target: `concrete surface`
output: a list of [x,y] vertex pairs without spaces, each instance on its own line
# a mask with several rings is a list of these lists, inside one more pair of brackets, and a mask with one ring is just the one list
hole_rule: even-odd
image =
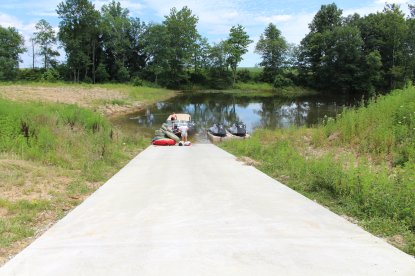
[[71,212],[32,244],[1,268],[0,275],[198,275],[415,275],[415,259],[295,192],[255,169],[236,161],[235,157],[212,145],[195,145],[191,147],[150,147],[140,154],[81,205]]

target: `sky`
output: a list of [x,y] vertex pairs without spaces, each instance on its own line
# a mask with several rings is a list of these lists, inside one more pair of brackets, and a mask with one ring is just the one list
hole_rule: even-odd
[[[231,27],[240,23],[254,42],[249,47],[249,52],[244,55],[240,67],[255,67],[260,61],[260,56],[254,53],[255,45],[261,34],[269,23],[274,23],[288,42],[298,44],[308,32],[308,25],[322,5],[335,2],[338,8],[343,9],[343,15],[357,13],[364,15],[382,10],[386,2],[400,4],[402,9],[407,12],[407,2],[414,4],[415,0],[348,0],[328,1],[310,0],[306,1],[294,0],[258,0],[252,1],[241,0],[120,0],[121,5],[129,10],[132,17],[137,17],[146,22],[161,23],[172,7],[179,9],[187,5],[199,19],[198,26],[199,33],[208,39],[210,43],[216,43],[227,38]],[[31,67],[32,63],[29,39],[35,31],[35,25],[41,18],[47,21],[58,31],[59,18],[55,11],[57,6],[63,0],[0,0],[0,25],[4,27],[13,26],[25,37],[26,47],[30,50],[25,54],[21,55],[22,62],[21,67]],[[91,0],[97,10],[111,1]],[[36,60],[36,66],[42,66],[39,56]],[[65,53],[61,50],[61,60],[65,59]]]

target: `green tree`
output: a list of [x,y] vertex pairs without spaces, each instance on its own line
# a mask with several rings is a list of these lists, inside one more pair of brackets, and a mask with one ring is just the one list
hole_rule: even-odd
[[410,80],[415,81],[415,6],[410,6],[411,15],[407,20],[406,22],[407,26],[407,30],[405,44],[405,59],[406,61],[407,75]]
[[222,41],[221,43],[215,44],[209,48],[208,55],[208,68],[209,66],[208,72],[209,84],[212,88],[219,89],[224,89],[229,87],[233,82],[233,76],[229,69],[228,63],[227,61],[229,56],[228,49],[227,44],[226,46],[226,41]]
[[146,54],[145,47],[145,38],[144,38],[148,28],[147,24],[138,18],[130,18],[130,26],[129,30],[128,35],[130,41],[128,50],[127,55],[127,64],[126,64],[129,69],[132,76],[136,76],[145,68],[148,58]]
[[86,80],[92,76],[92,79],[95,83],[95,66],[97,58],[96,53],[97,49],[99,46],[99,25],[100,15],[98,11],[96,11],[93,4],[87,0],[67,0],[59,4],[56,11],[60,19],[58,37],[62,44],[67,56],[67,62],[69,67],[73,74],[73,78],[74,82],[80,82],[80,72],[84,71],[84,80]]
[[337,5],[334,3],[327,5],[322,5],[319,11],[317,12],[309,26],[311,33],[321,33],[332,30],[336,27],[342,26],[342,10],[337,8]]
[[287,43],[279,30],[274,24],[270,23],[263,34],[262,33],[254,51],[262,56],[262,60],[259,65],[264,67],[262,75],[262,79],[267,82],[271,83],[283,65],[286,53],[288,49]]
[[192,59],[197,47],[197,41],[200,37],[200,36],[196,28],[198,21],[198,17],[194,16],[189,8],[185,6],[178,12],[176,8],[172,8],[169,15],[164,18],[163,25],[167,27],[168,39],[168,43],[164,46],[170,48],[168,60],[169,66],[169,70],[165,75],[165,81],[167,86],[172,87],[177,87],[188,80],[188,73],[185,69],[190,67],[192,64]]
[[157,84],[159,80],[159,76],[164,72],[170,72],[170,66],[168,60],[172,55],[172,49],[166,46],[169,42],[169,37],[167,27],[164,25],[159,24],[149,25],[143,37],[144,43],[144,50],[147,57],[147,69],[154,78],[154,82]]
[[228,54],[227,61],[232,71],[233,79],[233,86],[236,81],[236,71],[238,64],[242,61],[242,57],[248,50],[248,45],[254,41],[249,39],[249,35],[245,32],[244,27],[238,24],[237,26],[233,26],[230,30],[229,38],[226,41],[226,46]]
[[227,61],[228,55],[226,43],[225,41],[221,41],[221,42],[210,47],[209,52],[208,50],[209,67],[214,68],[218,68],[224,71],[228,69],[228,66]]
[[[334,4],[323,5],[314,18],[310,26],[310,32],[301,42],[300,66],[301,76],[309,79],[314,87],[325,90],[338,91],[343,93],[354,92],[362,92],[371,90],[371,80],[375,81],[378,78],[371,78],[366,75],[369,72],[373,73],[373,68],[378,68],[373,55],[369,60],[365,60],[363,53],[364,42],[362,39],[360,31],[356,26],[358,17],[354,16],[345,20],[341,17],[342,11]],[[373,67],[368,68],[368,63]],[[342,22],[347,22],[343,26]]]
[[103,5],[101,9],[101,20],[102,42],[105,59],[104,63],[106,64],[107,70],[112,78],[121,81],[127,78],[126,69],[126,63],[128,59],[128,55],[131,44],[130,37],[131,23],[129,19],[129,10],[121,7],[120,3],[113,0],[107,5]]
[[[305,71],[317,72],[322,65],[322,59],[325,55],[327,50],[325,38],[328,32],[341,25],[341,20],[342,10],[338,9],[334,3],[329,5],[322,5],[320,9],[315,16],[311,24],[309,24],[310,33],[301,41],[301,53],[299,58],[300,64],[300,68]],[[306,75],[309,73],[301,72]]]
[[57,40],[55,32],[50,24],[46,20],[42,19],[36,24],[35,28],[37,30],[34,34],[34,42],[39,45],[40,49],[38,54],[43,57],[43,62],[45,70],[52,64],[56,63],[53,58],[60,55],[58,51],[54,50],[53,47],[56,43]]
[[15,28],[11,27],[5,28],[0,25],[0,80],[12,80],[16,77],[18,70],[19,60],[19,54],[25,53],[26,49],[24,47],[24,40],[22,36],[18,32]]
[[380,83],[379,89],[387,90],[401,86],[405,83],[405,65],[407,57],[405,55],[405,39],[407,32],[407,27],[404,15],[398,5],[389,5],[388,3],[383,11],[363,17],[360,22],[359,27],[364,44],[364,54],[367,55],[373,51],[377,51],[381,54],[382,66],[383,83]]
[[207,38],[199,37],[196,42],[195,53],[194,51],[193,58],[193,63],[194,71],[197,72],[201,70],[202,69],[206,69],[208,64],[208,59],[210,47]]

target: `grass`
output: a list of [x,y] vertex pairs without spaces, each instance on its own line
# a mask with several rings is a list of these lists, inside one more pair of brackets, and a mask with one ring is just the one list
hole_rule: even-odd
[[8,246],[14,242],[27,238],[34,235],[35,231],[33,226],[35,218],[37,217],[40,212],[47,210],[50,206],[49,201],[43,200],[27,200],[11,201],[0,199],[0,207],[8,213],[7,217],[0,217],[0,247],[4,248]]
[[282,88],[275,88],[269,83],[260,82],[258,83],[253,82],[245,83],[240,82],[235,85],[234,90],[242,92],[244,94],[250,94],[254,93],[269,94],[274,96],[278,96],[284,98],[297,98],[307,96],[313,96],[318,94],[318,92],[309,88],[307,88],[296,86],[290,86]]
[[165,100],[176,95],[176,91],[159,88],[143,86],[134,86],[126,84],[78,84],[59,82],[54,83],[26,82],[18,83],[0,82],[0,95],[4,98],[20,101],[41,101],[67,103],[74,103],[90,109],[97,110],[104,114],[125,113],[129,111],[134,112],[143,107],[161,100]]
[[375,99],[366,106],[355,110],[347,110],[336,118],[327,118],[324,125],[311,129],[256,130],[251,140],[233,141],[222,144],[223,148],[238,156],[246,156],[259,162],[258,168],[268,174],[308,197],[317,201],[339,214],[352,218],[369,231],[384,238],[407,253],[415,255],[415,107],[415,88],[411,87],[405,90],[394,91],[389,95]]
[[139,151],[147,146],[149,140],[137,133],[128,134],[122,132],[101,115],[88,109],[73,105],[36,102],[17,102],[4,99],[0,99],[0,259],[0,263],[6,260],[7,256],[18,252],[38,231],[43,231],[46,225],[53,222],[78,204],[103,183],[107,179],[121,168]]
[[[124,92],[127,96],[128,94],[127,100],[132,101],[139,101],[147,105],[152,104],[158,101],[165,100],[172,97],[176,95],[177,92],[175,91],[162,88],[149,87],[145,86],[135,86],[124,84],[101,84],[97,85],[93,85],[92,88],[97,86],[103,88]],[[92,87],[89,84],[88,87]]]

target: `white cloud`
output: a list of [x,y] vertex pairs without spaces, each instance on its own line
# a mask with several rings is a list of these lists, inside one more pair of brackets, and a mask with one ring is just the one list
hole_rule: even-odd
[[21,29],[23,25],[20,20],[10,15],[3,13],[0,12],[0,25],[4,27],[14,27],[18,29]]
[[268,24],[269,23],[284,22],[289,21],[294,17],[291,15],[285,14],[287,15],[282,15],[264,16],[260,16],[256,18],[257,21]]
[[391,1],[383,0],[376,0],[375,3],[378,4],[384,5],[386,1],[386,3],[388,3],[393,4],[391,3],[398,4],[405,4],[409,1],[407,0],[395,0]]

